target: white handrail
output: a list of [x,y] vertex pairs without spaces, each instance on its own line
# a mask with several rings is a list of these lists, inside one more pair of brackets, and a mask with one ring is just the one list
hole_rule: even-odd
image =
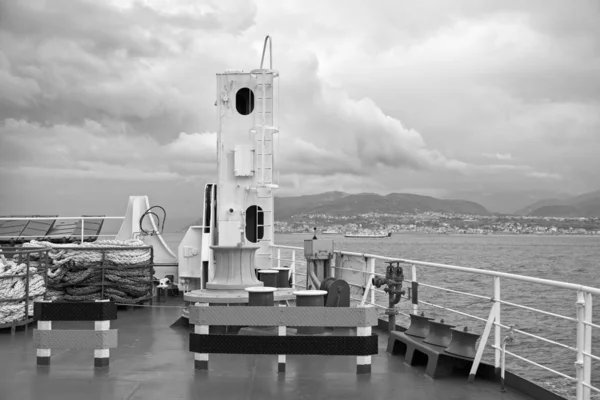
[[[339,250],[334,252],[341,255],[356,256],[367,258],[372,258],[384,261],[397,261],[408,264],[451,270],[481,275],[493,276],[526,282],[539,284],[584,292],[593,294],[600,295],[600,289],[588,286],[528,276],[474,268],[463,267],[445,264],[419,261],[394,257],[379,256],[374,254],[340,251]],[[273,247],[292,250],[303,250],[303,247],[273,245]]]
[[[577,383],[577,400],[589,400],[591,391],[600,391],[599,389],[591,385],[591,359],[600,360],[598,356],[592,354],[592,328],[600,328],[600,325],[592,323],[592,294],[600,295],[600,289],[583,285],[528,276],[481,269],[383,256],[373,254],[341,251],[337,250],[338,255],[364,258],[363,270],[332,266],[339,270],[346,270],[362,274],[371,278],[375,275],[384,275],[374,272],[375,260],[388,261],[398,261],[405,264],[410,264],[412,268],[412,280],[405,279],[405,282],[417,282],[416,266],[447,270],[493,277],[493,297],[482,296],[418,282],[419,285],[460,295],[474,297],[489,301],[495,305],[495,318],[489,321],[478,316],[421,300],[418,303],[458,314],[481,321],[491,323],[495,333],[495,341],[489,345],[495,352],[495,364],[498,368],[504,353],[561,376]],[[572,377],[561,372],[510,352],[502,348],[501,330],[511,328],[501,323],[501,304],[531,311],[577,323],[577,347],[572,347],[565,344],[517,329],[512,329],[516,333],[576,352],[576,377]],[[516,281],[538,284],[575,291],[577,295],[577,319],[543,310],[507,301],[500,298],[500,278]],[[383,292],[367,284],[362,297],[351,296],[351,298],[364,304],[371,304],[379,308],[386,309],[387,307],[375,303],[374,292]],[[291,250],[291,258],[295,264],[302,261],[295,259],[296,251],[304,251],[302,247],[282,245],[273,245],[278,251],[276,261],[291,261],[281,254],[281,250]],[[487,346],[482,338],[479,348]],[[413,304],[413,312],[417,312],[418,304]],[[371,295],[371,302],[366,301],[369,291]],[[297,275],[306,275],[296,271]],[[354,284],[351,286],[362,287]]]

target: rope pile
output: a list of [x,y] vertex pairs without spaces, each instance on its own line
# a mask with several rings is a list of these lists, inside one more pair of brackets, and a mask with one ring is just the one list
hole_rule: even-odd
[[29,273],[27,277],[27,266],[25,263],[17,264],[11,261],[4,263],[0,259],[0,324],[10,323],[26,319],[25,305],[27,280],[29,283],[29,303],[27,312],[27,316],[33,316],[33,301],[41,299],[46,290],[43,275],[37,274],[38,270],[30,264]]
[[[151,261],[151,248],[141,249],[131,249],[129,248],[146,246],[142,240],[133,239],[124,241],[114,240],[103,240],[92,243],[83,243],[75,246],[71,244],[66,245],[40,241],[33,241],[23,244],[23,248],[37,248],[41,247],[50,248],[48,255],[51,262],[47,269],[48,289],[46,295],[47,300],[65,300],[72,301],[99,300],[103,298],[102,293],[104,288],[104,299],[109,299],[123,303],[135,303],[152,298],[153,286],[152,281],[154,272]],[[118,248],[104,251],[107,248]]]

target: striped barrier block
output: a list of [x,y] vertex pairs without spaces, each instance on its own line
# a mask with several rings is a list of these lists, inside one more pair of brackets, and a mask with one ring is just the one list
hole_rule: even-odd
[[366,307],[356,308],[310,307],[269,307],[257,306],[235,307],[219,306],[201,307],[195,306],[189,308],[189,322],[198,325],[245,326],[276,326],[299,327],[321,327],[325,326],[336,327],[364,327],[377,325],[377,313],[375,309]]
[[34,340],[38,348],[59,349],[108,349],[117,347],[117,329],[98,331],[84,330],[40,330],[34,331]]
[[[117,318],[117,309],[116,304],[107,300],[99,300],[74,303],[43,301],[34,303],[34,315],[38,320],[38,326],[34,333],[34,339],[37,349],[37,366],[50,366],[51,350],[60,348],[73,349],[94,349],[94,367],[104,367],[109,366],[110,348],[116,348],[118,344],[118,329],[110,329],[110,321]],[[52,321],[95,321],[95,330],[52,330]]]
[[[278,372],[285,372],[286,354],[316,355],[351,355],[357,357],[357,373],[371,373],[371,356],[378,353],[378,335],[371,333],[371,327],[377,324],[377,310],[373,307],[342,308],[308,307],[238,307],[210,306],[198,303],[189,308],[189,321],[195,325],[195,332],[190,334],[189,350],[195,353],[195,369],[208,370],[209,353],[226,354],[271,354],[278,355]],[[278,336],[230,335],[209,335],[209,325],[260,326],[278,326]],[[357,327],[357,336],[286,336],[286,327],[319,327]]]
[[62,302],[34,302],[34,316],[36,320],[41,321],[96,321],[117,320],[117,307],[115,303],[106,301],[87,301],[83,302],[72,303]]

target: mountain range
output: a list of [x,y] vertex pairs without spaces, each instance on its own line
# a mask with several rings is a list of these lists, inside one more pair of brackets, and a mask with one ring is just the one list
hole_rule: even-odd
[[517,215],[548,216],[571,217],[600,217],[600,190],[592,192],[565,198],[553,198],[541,200],[530,205],[516,212]]
[[[493,215],[487,208],[475,201],[456,199],[441,199],[428,196],[404,193],[394,193],[383,195],[370,193],[350,194],[336,191],[319,194],[289,197],[274,197],[275,213],[278,220],[285,220],[299,214],[324,214],[333,216],[352,215],[369,213],[392,214],[423,212],[445,212],[459,214],[484,215]],[[576,196],[570,196],[562,194],[554,198],[541,199],[512,212],[502,212],[502,214],[510,214],[545,217],[600,217],[600,190]]]
[[325,214],[333,216],[353,215],[369,213],[392,214],[424,212],[428,211],[480,215],[492,215],[487,209],[479,204],[471,201],[450,199],[440,199],[428,196],[404,193],[393,193],[386,195],[382,195],[370,193],[350,194],[339,192],[327,192],[322,194],[291,197],[275,197],[274,202],[275,214],[278,219],[284,220],[299,214]]
[[[457,199],[443,199],[420,195],[404,193],[394,193],[383,195],[369,193],[351,194],[335,191],[318,194],[288,197],[274,197],[275,216],[278,221],[285,221],[296,215],[303,214],[324,214],[334,216],[348,216],[367,213],[396,214],[432,211],[458,214],[487,215],[497,214],[548,217],[600,217],[600,190],[575,196],[560,194],[534,201],[518,209],[500,212],[496,209],[488,208],[476,201]],[[520,192],[510,194],[500,194],[498,198],[518,197]],[[526,192],[520,195],[524,198],[530,198],[533,194]],[[482,197],[493,198],[490,194],[482,194]],[[194,224],[202,224],[201,219]],[[189,217],[184,220],[189,221]]]
[[533,189],[526,190],[518,189],[512,190],[501,190],[503,191],[484,190],[454,191],[447,194],[444,198],[461,199],[472,201],[480,204],[492,212],[506,214],[514,214],[521,210],[538,202],[545,201],[549,199],[566,200],[571,197],[571,194],[557,191]]

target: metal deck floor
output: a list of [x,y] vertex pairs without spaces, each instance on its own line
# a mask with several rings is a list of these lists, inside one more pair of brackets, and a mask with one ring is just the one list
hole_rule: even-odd
[[[433,380],[424,375],[424,367],[411,367],[405,364],[402,356],[392,356],[386,352],[387,335],[380,331],[380,353],[372,358],[372,375],[355,375],[356,357],[287,356],[287,373],[277,374],[277,356],[210,355],[209,371],[195,371],[193,353],[188,351],[189,329],[169,327],[180,315],[179,308],[140,308],[133,310],[119,310],[118,319],[111,324],[113,328],[119,328],[119,348],[111,350],[109,369],[93,369],[93,351],[54,350],[50,367],[36,367],[36,351],[32,338],[32,325],[27,332],[19,330],[13,339],[8,331],[0,332],[0,400],[139,399],[200,399],[204,400],[217,399],[296,399],[374,399],[451,399],[471,400],[493,399],[516,400],[531,399],[509,388],[507,393],[500,393],[499,384],[477,379],[473,384],[466,384],[466,378],[448,378]],[[69,324],[61,325],[55,321],[53,328],[67,327],[81,329],[88,326]]]

